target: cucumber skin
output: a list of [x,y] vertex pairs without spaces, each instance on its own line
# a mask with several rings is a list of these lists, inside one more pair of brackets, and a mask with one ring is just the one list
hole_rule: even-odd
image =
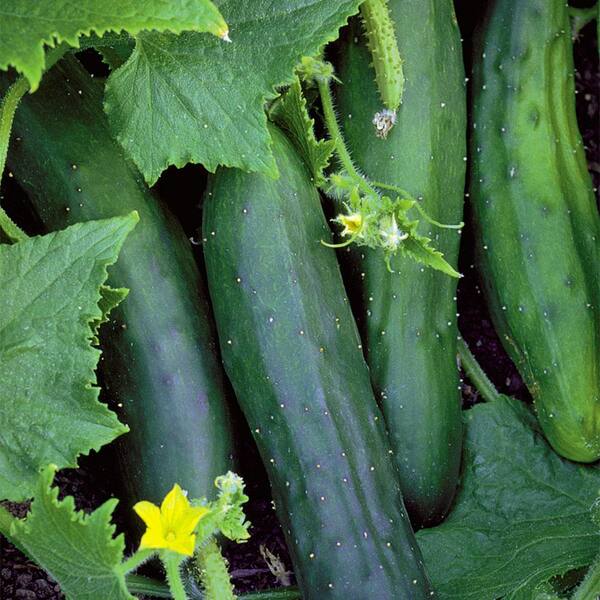
[[[363,306],[357,307],[373,384],[385,415],[401,477],[403,496],[413,523],[430,525],[441,519],[448,509],[455,493],[459,473],[462,443],[461,402],[456,358],[457,318],[455,279],[406,259],[393,260],[394,275],[389,273],[380,252],[362,248],[349,252],[348,286],[360,290]],[[419,198],[432,217],[444,223],[456,223],[462,220],[466,145],[466,106],[460,37],[451,0],[390,0],[389,4],[406,79],[403,99],[395,125],[385,140],[375,137],[371,119],[379,104],[370,58],[357,22],[340,51],[338,72],[343,83],[337,89],[339,116],[350,152],[358,168],[373,180],[400,186]],[[456,269],[460,237],[456,231],[433,228],[421,220],[420,232],[428,234]]]
[[563,0],[501,0],[493,3],[484,22],[474,58],[471,197],[476,221],[479,258],[492,318],[505,346],[520,371],[534,399],[537,414],[546,437],[558,453],[575,461],[590,462],[600,458],[600,388],[599,255],[600,225],[582,143],[576,122],[572,52],[568,13]]
[[343,287],[334,251],[319,242],[330,237],[317,193],[304,166],[289,141],[272,126],[273,149],[281,177],[277,180],[236,170],[219,170],[212,180],[204,204],[203,233],[208,280],[225,366],[268,472],[279,517],[284,527],[300,587],[306,600],[343,599],[363,600],[429,597],[430,588],[422,568],[422,560],[404,508],[382,420],[370,386],[368,370],[360,351],[360,341]]
[[222,370],[218,363],[207,303],[202,300],[203,284],[188,240],[180,226],[145,185],[140,174],[126,162],[122,150],[110,136],[102,107],[101,86],[89,76],[74,58],[68,58],[47,73],[38,92],[25,98],[17,112],[8,163],[17,180],[26,190],[45,227],[52,231],[77,222],[114,216],[137,210],[141,220],[124,245],[117,264],[110,269],[109,284],[130,288],[130,294],[111,315],[110,324],[103,325],[101,368],[105,389],[121,419],[131,430],[116,443],[127,503],[143,499],[159,502],[176,481],[194,498],[212,493],[215,477],[230,468],[231,440],[223,389]]

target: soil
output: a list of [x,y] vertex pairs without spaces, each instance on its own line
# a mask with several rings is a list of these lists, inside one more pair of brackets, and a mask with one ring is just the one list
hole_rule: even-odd
[[[250,541],[246,544],[225,546],[224,552],[229,562],[233,581],[238,592],[259,590],[279,585],[261,555],[259,546],[263,545],[280,558],[287,569],[292,568],[281,529],[274,514],[267,479],[253,444],[248,440],[242,454],[246,457],[240,471],[247,483],[250,500],[246,511],[252,524]],[[473,244],[467,203],[467,223],[461,245],[461,272],[465,274],[459,285],[458,298],[460,331],[478,360],[500,391],[529,401],[529,395],[516,369],[504,351],[492,325],[481,290],[478,273],[473,261]],[[600,183],[600,150],[598,136],[600,93],[597,44],[595,37],[595,24],[591,23],[581,31],[575,43],[577,99],[577,112],[596,192]],[[0,536],[0,600],[57,600],[63,597],[57,584],[44,572]],[[61,471],[55,480],[63,495],[74,495],[78,509],[91,511],[112,495],[110,478],[102,476],[106,466],[101,453],[81,460],[80,468]],[[204,185],[205,173],[199,167],[188,167],[179,171],[170,168],[158,184],[159,192],[166,196],[192,238],[196,230],[200,213],[198,204],[193,201],[183,202],[179,190],[200,190]],[[475,19],[471,1],[457,0],[457,12],[465,40],[465,56],[469,56],[469,41],[472,24]],[[479,400],[477,392],[466,377],[463,381],[463,397],[466,408]],[[8,200],[18,194],[14,182],[5,178],[2,195]],[[23,517],[28,506],[10,504],[10,510]]]

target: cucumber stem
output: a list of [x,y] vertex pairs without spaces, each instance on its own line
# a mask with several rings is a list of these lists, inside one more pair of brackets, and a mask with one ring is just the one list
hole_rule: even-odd
[[154,554],[154,550],[138,550],[121,564],[119,568],[124,575],[133,571],[146,561]]
[[133,574],[126,574],[126,582],[127,588],[131,594],[148,596],[160,598],[166,598],[170,599],[172,597],[168,585],[162,582],[144,576]]
[[329,81],[324,78],[318,78],[317,80],[320,97],[323,109],[323,114],[327,131],[334,144],[334,150],[342,166],[351,177],[355,183],[365,194],[379,196],[377,191],[358,171],[353,163],[338,122],[333,103],[333,97],[330,86]]
[[345,144],[343,136],[337,120],[333,103],[333,98],[329,82],[323,78],[317,79],[319,92],[323,110],[326,127],[331,138],[334,143],[334,147],[339,160],[342,166],[361,188],[364,191],[368,193],[376,193],[360,174],[359,174],[354,165]]
[[161,558],[162,561],[165,567],[165,572],[173,600],[187,600],[187,596],[185,590],[182,579],[180,567],[182,562],[182,557],[178,556],[172,552],[165,552]]
[[588,572],[580,585],[576,590],[571,599],[572,600],[598,600],[600,587],[600,553],[589,568]]
[[[22,97],[29,89],[29,83],[27,79],[21,76],[13,83],[9,87],[0,103],[0,178],[4,170],[14,116],[17,108]],[[13,222],[4,210],[0,206],[0,227],[7,237],[13,242],[17,242],[25,240],[28,236]]]
[[[172,598],[171,593],[167,584],[161,581],[144,576],[128,574],[126,578],[127,587],[130,592],[135,595],[141,595],[159,598]],[[302,598],[297,587],[291,586],[286,588],[267,589],[256,592],[251,592],[239,595],[237,600],[301,600]]]
[[457,343],[457,350],[460,361],[463,368],[469,378],[473,383],[485,401],[492,402],[499,399],[500,395],[495,387],[471,352],[468,346],[461,336]]

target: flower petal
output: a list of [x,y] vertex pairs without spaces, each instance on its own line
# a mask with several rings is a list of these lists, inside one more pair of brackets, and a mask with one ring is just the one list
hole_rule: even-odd
[[209,509],[206,507],[192,507],[190,506],[185,513],[181,515],[175,524],[178,533],[184,534],[188,534],[192,533],[200,519],[208,513]]
[[178,484],[175,484],[171,490],[165,497],[161,505],[160,511],[162,519],[163,527],[166,529],[177,529],[177,522],[181,515],[184,514],[189,507],[189,501]]
[[168,543],[168,548],[174,551],[187,556],[192,556],[194,551],[196,537],[193,533],[192,535],[187,535],[179,536],[174,540]]
[[144,522],[148,528],[158,528],[160,531],[161,525],[161,513],[159,507],[148,501],[140,501],[134,505],[133,509]]
[[160,529],[153,528],[149,528],[143,535],[140,542],[140,549],[148,548],[153,549],[161,548],[165,548],[169,547],[169,543],[165,540]]

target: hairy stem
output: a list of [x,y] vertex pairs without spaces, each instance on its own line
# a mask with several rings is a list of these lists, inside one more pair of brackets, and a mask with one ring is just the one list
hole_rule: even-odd
[[462,337],[458,339],[457,348],[458,354],[462,367],[485,401],[492,402],[499,399],[500,395],[493,384],[488,377],[471,352],[468,346]]
[[376,192],[358,172],[353,163],[344,141],[336,116],[329,82],[323,79],[317,79],[318,87],[323,110],[324,118],[327,130],[334,144],[335,151],[342,166],[362,190],[367,193],[376,194]]
[[[26,78],[21,76],[9,87],[0,103],[0,177],[4,172],[4,170],[14,116],[17,108],[22,97],[29,89],[29,83]],[[9,240],[13,242],[17,242],[22,241],[28,237],[10,218],[4,210],[0,207],[0,227]]]
[[144,550],[140,550],[136,551],[133,555],[128,558],[120,565],[120,569],[123,574],[129,573],[133,571],[150,558],[155,552],[155,551],[148,549]]
[[235,600],[235,596],[233,590],[226,562],[215,539],[211,536],[198,550],[196,556],[196,562],[199,569],[201,582],[205,595],[205,600]]
[[187,600],[187,597],[181,575],[181,568],[182,558],[170,552],[164,554],[161,558],[165,567],[166,576],[172,596],[173,600]]
[[414,201],[414,206],[422,217],[428,222],[437,227],[447,229],[460,229],[464,227],[464,221],[457,224],[444,224],[430,217],[417,200],[407,191],[397,186],[380,182],[371,181],[372,185],[377,188],[393,191],[400,195],[402,198]]

